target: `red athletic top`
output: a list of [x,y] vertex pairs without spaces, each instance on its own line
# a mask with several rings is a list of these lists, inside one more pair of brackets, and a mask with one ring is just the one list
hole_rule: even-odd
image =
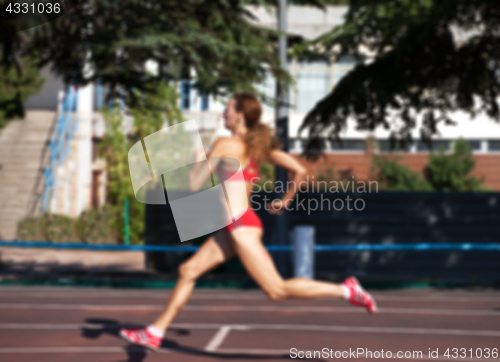
[[[259,177],[259,170],[257,165],[251,157],[246,167],[242,171],[243,176],[243,180],[250,182]],[[234,177],[236,172],[230,171],[225,170],[220,163],[217,171],[222,182],[226,181],[231,178],[231,181],[240,181],[240,177]]]
[[254,160],[250,158],[249,162],[245,168],[243,170],[243,176],[245,181],[251,181],[259,176],[259,170],[257,165]]
[[[251,157],[246,167],[242,170],[243,180],[241,180],[241,174],[237,174],[233,171],[229,171],[224,169],[220,163],[217,168],[217,172],[221,178],[220,182],[235,181],[250,181],[254,180],[258,178],[259,172],[257,165]],[[254,211],[250,208],[248,208],[245,213],[225,227],[230,232],[237,228],[242,227],[255,227],[263,230],[262,222]]]

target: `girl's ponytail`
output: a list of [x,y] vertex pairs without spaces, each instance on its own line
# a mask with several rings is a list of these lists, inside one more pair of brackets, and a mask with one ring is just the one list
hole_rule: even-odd
[[247,148],[248,155],[259,165],[267,158],[271,150],[280,148],[280,143],[270,127],[262,123],[261,124],[262,106],[256,96],[250,93],[238,93],[233,96],[236,102],[236,111],[244,113],[245,123],[248,131],[244,138]]

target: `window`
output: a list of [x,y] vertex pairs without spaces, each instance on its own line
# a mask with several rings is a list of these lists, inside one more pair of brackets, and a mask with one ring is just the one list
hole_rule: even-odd
[[349,151],[364,152],[365,150],[365,141],[360,139],[352,139],[350,140],[342,140],[341,142],[329,141],[329,146],[328,150],[333,152],[338,151]]
[[467,141],[473,152],[477,152],[481,151],[481,140],[467,140]]
[[[365,140],[361,139],[352,139],[348,140],[342,140],[342,144],[329,140],[325,140],[325,152],[365,152]],[[291,138],[289,141],[289,146],[290,152],[302,152],[305,150],[308,139],[299,139]]]
[[204,111],[208,110],[209,108],[209,99],[208,94],[206,91],[202,91],[201,96],[201,110]]
[[306,149],[307,141],[306,139],[299,139],[301,140],[297,140],[298,147],[300,150],[300,152],[302,152]]
[[301,139],[291,138],[289,140],[289,152],[295,153],[299,153],[302,152],[302,144],[300,140]]
[[335,87],[341,79],[355,67],[357,62],[356,61],[353,57],[347,56],[343,56],[336,60],[333,71],[334,77],[333,82],[333,86]]
[[181,110],[189,110],[190,108],[190,96],[191,86],[189,82],[185,80],[181,82],[180,91],[181,91],[180,100],[180,106]]
[[500,140],[489,140],[488,143],[488,151],[491,152],[500,152]]
[[297,66],[296,81],[297,89],[295,106],[298,112],[308,112],[314,107],[316,103],[327,95],[330,90],[330,77],[329,62],[322,60],[307,62],[299,62]]
[[381,152],[395,152],[400,151],[409,152],[412,144],[408,144],[404,145],[400,142],[396,142],[391,146],[391,141],[387,139],[385,140],[378,140],[376,141],[378,150]]
[[[270,99],[274,99],[276,95],[276,81],[274,77],[271,72],[267,72],[264,82],[257,85],[257,89],[262,93],[268,98]],[[265,102],[262,102],[263,110],[263,112],[274,112],[274,108]]]
[[450,142],[449,140],[434,140],[429,143],[424,142],[420,140],[419,140],[417,141],[416,142],[416,151],[419,152],[427,152],[431,151],[436,152],[443,150],[444,152],[448,152],[451,151]]
[[[308,139],[298,139],[296,140],[297,148],[300,152],[304,152],[306,150],[306,146],[309,141]],[[325,142],[325,148],[322,150],[324,151],[328,151],[328,141],[324,140]]]

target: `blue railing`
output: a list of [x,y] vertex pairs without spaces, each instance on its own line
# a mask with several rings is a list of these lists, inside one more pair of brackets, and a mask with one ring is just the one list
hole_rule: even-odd
[[[342,245],[314,245],[315,252],[339,252],[362,251],[445,251],[500,251],[500,244],[496,243],[419,243],[415,244],[364,244]],[[0,241],[0,246],[31,248],[70,249],[98,250],[117,251],[146,251],[169,252],[193,252],[198,250],[200,246],[193,246],[151,245],[117,245],[95,244],[73,243],[57,243],[30,241]],[[293,251],[293,245],[266,245],[267,250],[273,252],[289,252]]]
[[56,190],[56,168],[64,162],[65,158],[69,155],[71,148],[71,144],[74,132],[78,129],[78,119],[76,115],[73,119],[73,114],[76,110],[76,106],[78,97],[78,91],[75,86],[69,86],[65,94],[64,98],[53,134],[51,138],[49,147],[50,153],[49,163],[44,172],[45,183],[43,192],[41,196],[41,206],[42,212],[46,212],[49,208],[50,201]]

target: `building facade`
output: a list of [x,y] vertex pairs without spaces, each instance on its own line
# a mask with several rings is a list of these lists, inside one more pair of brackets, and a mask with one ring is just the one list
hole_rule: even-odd
[[[105,131],[104,122],[100,111],[106,94],[100,84],[91,84],[79,90],[77,106],[74,110],[78,123],[69,157],[55,171],[58,181],[50,207],[50,211],[75,216],[90,207],[98,207],[106,201],[106,163],[98,157],[97,146]],[[288,69],[296,84],[290,89],[289,136],[290,152],[300,157],[308,136],[306,131],[300,134],[299,129],[306,114],[315,104],[329,93],[348,72],[356,66],[355,59],[348,57],[330,57],[307,61],[295,58],[289,59]],[[473,119],[465,112],[458,112],[451,117],[457,121],[457,126],[443,126],[433,141],[432,148],[450,151],[454,142],[461,137],[467,140],[472,147],[476,161],[475,175],[484,179],[484,185],[491,189],[500,190],[500,125],[482,114]],[[353,175],[360,180],[371,180],[371,154],[366,152],[366,139],[371,138],[376,140],[376,152],[383,153],[390,152],[389,131],[381,129],[370,132],[356,130],[356,120],[350,120],[347,128],[341,135],[343,143],[339,144],[326,141],[325,157],[314,163],[306,162],[310,174],[318,176],[333,168],[337,174]],[[178,83],[179,105],[186,119],[196,119],[201,132],[207,147],[218,136],[227,135],[221,116],[226,100],[197,92],[188,81],[182,81]],[[312,39],[342,23],[347,7],[331,6],[324,11],[312,7],[290,6],[288,10],[288,31],[307,40]],[[43,110],[60,111],[65,89],[63,82],[49,72],[45,75],[47,80],[41,92],[26,103],[27,111]],[[416,141],[400,153],[400,161],[414,171],[422,171],[428,160],[429,146],[419,141],[418,126],[413,135]],[[276,17],[273,11],[260,7],[248,7],[255,16],[257,23],[265,27],[276,28]],[[275,92],[275,81],[270,75],[263,84],[257,85],[261,92],[272,98]],[[274,126],[275,113],[271,105],[264,104],[263,122]],[[156,64],[148,62],[147,66],[154,73]],[[468,35],[457,32],[457,41]],[[365,61],[369,62],[372,55],[366,54]],[[126,122],[130,127],[133,121],[127,118]]]
[[[427,164],[430,152],[440,150],[450,152],[456,139],[463,138],[471,145],[476,164],[473,174],[483,179],[486,187],[495,190],[500,190],[500,124],[484,115],[479,115],[475,118],[464,112],[456,112],[450,116],[458,123],[453,126],[443,126],[438,129],[439,135],[434,138],[430,146],[420,140],[418,125],[413,132],[414,142],[399,152],[400,162],[414,171],[421,172]],[[328,94],[348,72],[356,66],[356,60],[350,57],[332,58],[307,61],[294,58],[289,60],[288,69],[295,81],[294,87],[290,89],[289,140],[290,151],[298,157],[304,150],[304,146],[307,139],[307,132],[298,133],[300,126],[307,113],[314,105]],[[380,128],[372,132],[356,130],[356,121],[352,119],[341,136],[343,142],[339,144],[326,140],[325,157],[314,163],[306,162],[310,175],[320,175],[328,168],[333,168],[338,174],[353,175],[358,179],[369,180],[371,176],[371,154],[366,152],[368,138],[376,140],[376,153],[392,153],[389,140],[390,132]],[[347,7],[331,6],[324,11],[312,7],[290,6],[288,10],[288,31],[307,40],[312,39],[343,23],[343,17],[347,11]],[[181,103],[188,118],[198,120],[203,127],[216,127],[218,134],[225,135],[219,115],[223,109],[223,101],[209,97],[205,101],[193,91],[186,93],[186,87],[180,90]],[[257,23],[265,27],[276,28],[276,17],[274,12],[260,7],[249,7],[257,19]],[[259,85],[259,89],[269,97],[274,97],[276,84],[272,77],[268,77],[264,84]],[[274,109],[268,105],[264,105],[263,122],[274,126]],[[463,41],[469,34],[455,30],[454,34],[457,42]],[[373,58],[373,54],[366,54],[366,62]]]

